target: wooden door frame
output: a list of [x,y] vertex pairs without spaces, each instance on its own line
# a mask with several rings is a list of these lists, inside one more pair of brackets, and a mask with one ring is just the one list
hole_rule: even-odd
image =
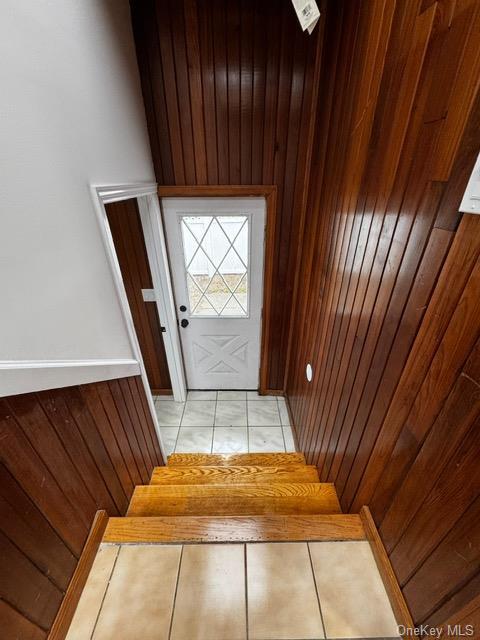
[[177,185],[175,186],[158,186],[158,194],[159,198],[186,197],[264,197],[266,202],[266,211],[263,280],[263,302],[261,328],[260,366],[259,377],[259,394],[271,394],[268,384],[270,337],[271,304],[272,298],[275,239],[277,211],[276,203],[277,199],[277,185]]

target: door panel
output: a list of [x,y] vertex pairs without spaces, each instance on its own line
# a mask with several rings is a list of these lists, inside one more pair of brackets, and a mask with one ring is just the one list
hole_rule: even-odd
[[191,389],[254,389],[258,387],[260,355],[261,313],[263,290],[263,253],[265,214],[265,200],[261,198],[164,198],[162,203],[177,311],[188,386]]
[[143,301],[142,289],[149,289],[153,287],[138,207],[136,199],[106,204],[106,211],[121,271],[134,324],[152,393],[164,393],[171,390],[171,384],[156,303]]

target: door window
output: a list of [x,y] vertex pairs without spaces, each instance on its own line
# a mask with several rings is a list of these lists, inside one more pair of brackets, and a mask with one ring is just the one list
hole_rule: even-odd
[[249,313],[249,215],[206,215],[196,216],[188,215],[180,218],[188,295],[191,316],[222,317],[248,317]]

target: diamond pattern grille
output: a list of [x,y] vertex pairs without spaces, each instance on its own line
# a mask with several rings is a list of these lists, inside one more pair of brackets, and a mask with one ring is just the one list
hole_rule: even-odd
[[225,216],[182,216],[181,224],[190,312],[191,316],[248,316],[248,268],[249,220],[247,215]]

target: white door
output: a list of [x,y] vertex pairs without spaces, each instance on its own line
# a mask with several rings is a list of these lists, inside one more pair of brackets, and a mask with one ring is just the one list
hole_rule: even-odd
[[263,293],[263,268],[265,209],[265,198],[163,198],[162,205],[170,262],[188,389],[257,389],[259,378],[262,301]]

